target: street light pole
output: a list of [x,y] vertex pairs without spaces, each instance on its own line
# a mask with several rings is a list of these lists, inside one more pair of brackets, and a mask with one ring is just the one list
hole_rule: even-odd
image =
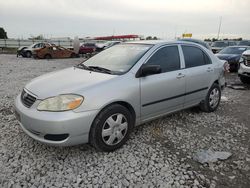
[[220,19],[218,31],[217,40],[219,39],[221,27],[222,20],[222,16],[220,16]]

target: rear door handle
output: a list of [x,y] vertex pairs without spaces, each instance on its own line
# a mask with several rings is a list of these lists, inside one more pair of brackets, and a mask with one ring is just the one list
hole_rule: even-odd
[[176,78],[179,79],[185,77],[185,75],[181,73],[179,73]]

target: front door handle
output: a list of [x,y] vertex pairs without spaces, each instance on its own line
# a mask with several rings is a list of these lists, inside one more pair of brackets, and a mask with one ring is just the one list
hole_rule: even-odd
[[176,78],[179,79],[185,77],[185,75],[181,73],[179,73]]
[[207,72],[212,72],[214,70],[210,67],[208,67],[207,70]]

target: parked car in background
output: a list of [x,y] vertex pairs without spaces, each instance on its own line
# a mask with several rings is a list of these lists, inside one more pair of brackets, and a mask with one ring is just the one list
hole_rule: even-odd
[[24,132],[35,140],[48,144],[60,146],[67,146],[85,143],[89,143],[99,150],[106,151],[112,151],[120,147],[127,141],[134,126],[147,122],[175,111],[194,106],[199,106],[204,112],[214,112],[220,104],[221,90],[225,84],[224,65],[211,51],[200,45],[193,43],[181,41],[167,42],[155,40],[157,41],[144,41],[127,43],[116,45],[103,51],[82,63],[76,66],[44,75],[34,79],[24,87],[23,91],[18,95],[15,101],[16,116]]
[[234,41],[216,41],[214,42],[213,42],[211,46],[213,53],[218,53],[220,51],[224,48],[230,46],[234,46],[238,44]]
[[40,43],[35,43],[31,45],[28,47],[20,47],[17,52],[17,56],[22,55],[20,56],[25,57],[30,58],[31,57],[34,50],[40,49],[46,46],[52,46],[56,45],[52,43],[42,42]]
[[250,49],[250,47],[246,46],[230,46],[232,47],[227,47],[222,50],[218,53],[216,55],[219,59],[227,61],[230,67],[229,66],[229,71],[232,72],[237,72],[239,65],[242,54],[242,53],[248,49]]
[[121,41],[108,41],[106,44],[105,42],[104,49],[107,49],[113,46],[121,43]]
[[184,39],[179,39],[177,40],[182,41],[193,42],[199,44],[210,50],[211,50],[211,48],[208,43],[205,42],[201,40],[196,39],[182,38]]
[[33,57],[36,58],[42,58],[46,59],[57,58],[67,58],[71,57],[72,58],[76,57],[76,55],[73,51],[60,46],[44,46],[43,48],[37,49],[33,51]]
[[238,72],[238,76],[239,76],[241,81],[244,83],[250,84],[250,50],[246,50],[248,51],[243,52],[242,57],[242,62],[241,60]]
[[238,45],[250,46],[250,40],[241,40],[243,41],[239,41]]
[[79,49],[79,54],[81,54],[94,53],[96,51],[97,45],[96,47],[95,43],[85,43],[81,45]]

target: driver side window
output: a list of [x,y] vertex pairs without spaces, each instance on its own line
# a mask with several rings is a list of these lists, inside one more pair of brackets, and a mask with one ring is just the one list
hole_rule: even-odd
[[162,70],[162,73],[167,72],[178,70],[180,69],[180,60],[178,48],[177,46],[168,46],[160,49],[154,54],[150,58],[146,64],[151,65],[160,65]]

